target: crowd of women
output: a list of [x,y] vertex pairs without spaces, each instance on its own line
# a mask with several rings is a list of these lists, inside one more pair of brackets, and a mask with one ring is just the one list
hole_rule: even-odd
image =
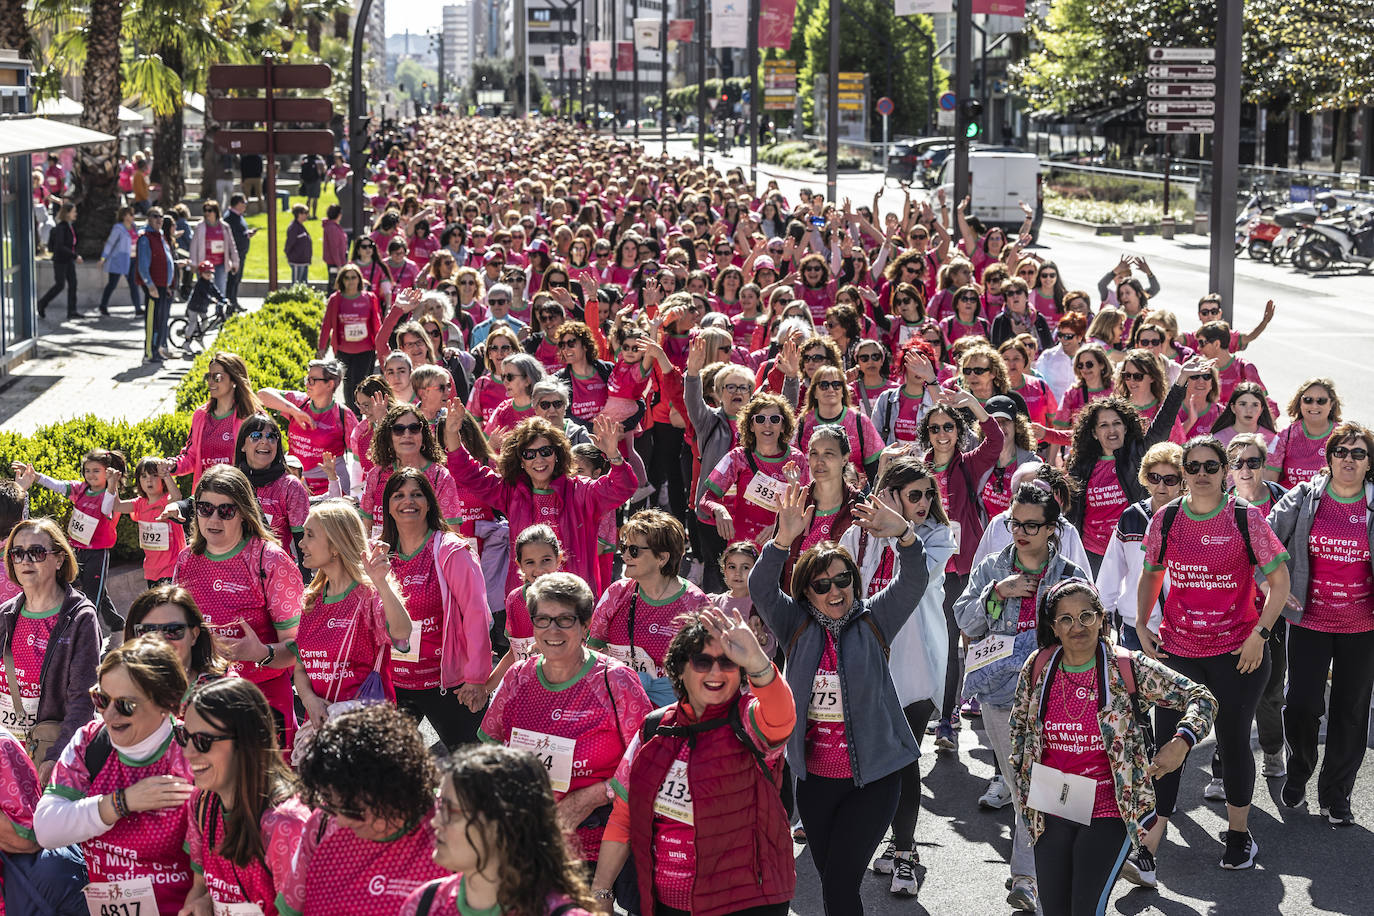
[[[558,124],[429,119],[409,124],[373,161],[375,223],[338,273],[300,390],[256,388],[241,354],[215,352],[185,448],[171,457],[91,449],[72,482],[20,463],[0,489],[6,572],[0,618],[6,689],[0,692],[0,830],[5,896],[16,912],[158,912],[165,916],[486,913],[786,914],[796,888],[795,842],[807,843],[828,916],[858,913],[865,873],[888,875],[892,894],[916,896],[922,741],[957,755],[962,721],[980,719],[999,772],[979,803],[1015,811],[1007,902],[1043,914],[1100,914],[1118,877],[1153,888],[1158,857],[1205,854],[1227,869],[1250,868],[1260,849],[1247,820],[1258,776],[1249,734],[1258,722],[1264,778],[1282,778],[1282,804],[1302,807],[1313,778],[1321,817],[1348,826],[1374,682],[1374,432],[1343,417],[1335,382],[1313,377],[1292,393],[1268,391],[1241,352],[1270,322],[1237,334],[1206,295],[1187,335],[1144,260],[1124,259],[1087,293],[1007,227],[982,227],[960,205],[804,200]],[[1212,732],[1216,749],[1206,798],[1227,804],[1220,850],[1163,846],[1189,750]],[[134,522],[148,591],[117,609],[105,584],[123,515]],[[26,511],[35,485],[71,501],[65,524]]]

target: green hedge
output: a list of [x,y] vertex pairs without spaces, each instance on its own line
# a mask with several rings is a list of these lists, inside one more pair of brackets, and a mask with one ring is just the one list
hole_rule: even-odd
[[[758,148],[758,157],[761,162],[804,171],[824,171],[827,166],[826,152],[805,141],[786,141]],[[859,169],[863,163],[858,156],[841,150],[837,158],[839,169]]]
[[[177,388],[177,412],[134,422],[112,422],[88,415],[38,429],[30,436],[0,431],[0,455],[7,469],[13,460],[33,464],[39,471],[59,480],[79,480],[82,456],[94,448],[113,448],[125,453],[132,465],[144,456],[174,456],[181,451],[189,434],[191,413],[207,399],[203,376],[211,354],[203,353]],[[216,341],[215,348],[240,353],[248,364],[252,384],[261,387],[299,388],[309,360],[314,357],[324,305],[319,293],[301,285],[271,295],[260,310],[235,316],[227,322]],[[51,515],[64,525],[70,513],[69,500],[36,486],[31,493],[31,515]],[[121,520],[114,558],[123,561],[139,557],[136,526],[127,516]],[[124,496],[134,495],[136,484],[130,473]],[[192,478],[188,475],[177,480],[185,491]]]

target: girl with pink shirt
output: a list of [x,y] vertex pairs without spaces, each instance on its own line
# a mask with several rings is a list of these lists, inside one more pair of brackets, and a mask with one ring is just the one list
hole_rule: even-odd
[[[182,497],[174,477],[167,473],[163,462],[155,457],[145,457],[137,463],[135,474],[139,496],[132,500],[116,499],[114,505],[116,512],[127,512],[138,526],[139,545],[144,554],[144,576],[148,587],[170,582],[178,556],[185,545],[185,537],[181,525],[160,518],[170,502],[179,502]],[[123,475],[117,471],[110,471],[110,491],[118,494]]]

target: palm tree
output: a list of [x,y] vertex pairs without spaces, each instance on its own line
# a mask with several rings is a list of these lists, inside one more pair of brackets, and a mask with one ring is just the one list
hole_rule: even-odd
[[22,58],[29,58],[33,51],[31,34],[26,13],[26,3],[22,0],[0,0],[0,47],[17,50]]

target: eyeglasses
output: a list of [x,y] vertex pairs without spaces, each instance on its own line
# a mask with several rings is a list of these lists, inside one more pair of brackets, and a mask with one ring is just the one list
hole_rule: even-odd
[[728,394],[743,394],[748,393],[751,389],[750,385],[738,383],[728,383],[723,386],[723,390]]
[[546,445],[536,448],[526,448],[521,450],[521,455],[524,460],[533,460],[537,458],[549,458],[554,456],[556,451],[553,445]]
[[1009,531],[1013,533],[1020,531],[1029,536],[1033,536],[1038,535],[1047,524],[1046,522],[1024,522],[1013,518],[1009,518],[1006,523]]
[[961,372],[965,375],[981,376],[991,373],[992,369],[989,367],[980,367],[968,366],[962,368]]
[[822,595],[828,594],[832,586],[842,589],[850,586],[852,582],[852,573],[847,570],[830,578],[824,578],[813,580],[808,587],[817,594]]
[[1201,316],[1222,315],[1222,310],[1218,307],[1211,308],[1199,308],[1199,315]]
[[436,810],[436,817],[437,823],[441,826],[446,826],[462,813],[461,807],[452,803],[446,798],[442,796],[438,799]]
[[139,623],[134,625],[133,630],[135,637],[151,633],[159,633],[169,640],[174,641],[179,641],[185,637],[188,627],[186,623]]
[[566,349],[570,349],[576,346],[580,341],[576,338],[568,338],[564,339],[560,339],[557,343],[557,349],[561,350]]
[[127,697],[115,698],[106,693],[97,686],[89,688],[89,694],[96,710],[103,712],[112,706],[119,715],[126,717],[132,717],[141,702]]
[[1142,381],[1147,377],[1147,373],[1140,371],[1121,371],[1120,378],[1124,381],[1135,382]]
[[433,385],[425,386],[422,387],[418,390],[437,390],[441,392],[448,392],[450,385],[446,382],[441,382]]
[[392,434],[396,436],[401,436],[415,434],[419,434],[423,431],[424,424],[420,422],[411,422],[413,423],[402,424],[398,423],[392,425],[391,430]]
[[637,559],[641,552],[648,552],[649,548],[646,546],[624,543],[617,545],[617,551],[622,554],[628,555],[631,559]]
[[247,435],[248,440],[256,442],[265,439],[270,442],[277,442],[281,439],[278,432],[271,430],[252,430]]
[[238,505],[232,502],[221,504],[217,504],[202,500],[195,503],[195,508],[199,517],[207,519],[217,515],[220,520],[228,520],[234,518],[238,512]]
[[739,670],[739,664],[723,655],[713,655],[705,653],[696,653],[689,658],[689,663],[694,671],[703,674],[709,674],[713,667],[718,667],[723,674],[728,674]]
[[1188,475],[1196,475],[1200,473],[1205,473],[1209,475],[1218,473],[1222,467],[1222,463],[1214,459],[1210,459],[1205,461],[1200,461],[1184,462],[1183,469]]
[[1244,468],[1255,470],[1259,469],[1263,466],[1265,458],[1255,456],[1248,458],[1239,458],[1233,459],[1230,463],[1230,468],[1238,470]]
[[1007,297],[1019,297],[1023,298],[1028,296],[1028,292],[1024,290],[1017,289],[1008,291],[1004,295]]
[[578,625],[579,619],[574,615],[561,615],[553,617],[546,615],[536,615],[531,618],[531,625],[536,629],[548,629],[552,624],[561,630],[569,630]]
[[506,305],[510,303],[510,299],[503,297],[488,297],[488,305]]
[[753,417],[753,423],[757,426],[762,426],[766,424],[781,425],[784,419],[782,415],[774,414],[769,415],[761,414],[755,414]]
[[9,551],[9,556],[13,558],[16,563],[27,561],[37,564],[44,563],[51,553],[56,553],[41,545],[35,545],[27,548],[21,547],[15,547]]
[[815,383],[816,388],[821,391],[834,390],[841,390],[845,387],[845,383],[840,380],[822,380]]
[[537,404],[540,410],[564,409],[566,406],[566,402],[559,400],[542,400]]
[[216,734],[205,732],[189,732],[183,724],[175,724],[173,728],[173,736],[178,744],[184,748],[191,744],[199,753],[208,753],[216,742],[226,740],[233,740],[233,736],[225,734]]
[[857,359],[860,362],[877,362],[881,363],[885,357],[880,353],[866,352],[864,353],[858,354]]
[[943,423],[938,423],[932,422],[928,425],[927,429],[929,433],[945,433],[957,431],[957,424],[951,421],[947,421]]
[[304,378],[307,385],[313,383],[324,383],[333,380],[331,377],[317,377],[308,375]]
[[[1146,477],[1147,481],[1152,485],[1158,485],[1162,484],[1169,487],[1177,486],[1181,483],[1182,477],[1176,474],[1160,474],[1153,472],[1147,472]],[[1254,459],[1259,462],[1261,459]],[[1255,466],[1259,467],[1258,462]]]
[[1099,616],[1099,612],[1092,609],[1081,611],[1078,615],[1063,614],[1054,618],[1054,626],[1059,629],[1066,629],[1076,622],[1085,628],[1091,626]]
[[460,286],[472,285],[476,285],[476,281],[471,278],[465,278],[457,281]]
[[1163,345],[1164,340],[1160,338],[1141,336],[1137,338],[1137,342],[1141,347],[1150,348]]
[[208,385],[211,384],[219,384],[226,378],[226,374],[221,372],[206,372],[203,377],[203,382]]
[[1324,406],[1328,404],[1330,399],[1326,397],[1303,396],[1301,400],[1304,405],[1311,405]]
[[1337,446],[1332,449],[1331,453],[1334,458],[1341,459],[1349,458],[1358,461],[1365,460],[1369,455],[1368,450],[1361,447],[1355,447]]

